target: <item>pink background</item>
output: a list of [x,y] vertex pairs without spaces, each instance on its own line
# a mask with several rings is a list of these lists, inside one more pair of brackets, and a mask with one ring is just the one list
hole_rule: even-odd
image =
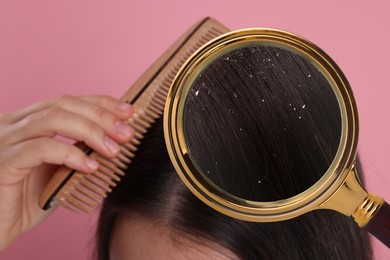
[[[390,47],[389,16],[390,5],[388,0],[357,0],[345,1],[335,0],[319,1],[307,0],[283,1],[279,0],[261,1],[257,0],[225,1],[200,0],[196,1],[171,0],[159,1],[110,1],[96,0],[92,1],[70,0],[65,1],[41,0],[0,0],[0,112],[13,110],[43,99],[63,94],[107,94],[120,97],[125,91],[158,56],[192,24],[204,16],[213,16],[232,29],[248,27],[274,27],[294,32],[311,40],[332,56],[347,76],[354,90],[360,112],[361,130],[359,147],[366,175],[369,190],[390,200],[388,167],[390,140],[390,125],[389,120],[390,104],[389,75]],[[49,220],[23,236],[8,250],[0,254],[0,259],[89,259],[96,217],[78,215],[59,209]],[[375,242],[375,259],[389,259],[390,250]]]

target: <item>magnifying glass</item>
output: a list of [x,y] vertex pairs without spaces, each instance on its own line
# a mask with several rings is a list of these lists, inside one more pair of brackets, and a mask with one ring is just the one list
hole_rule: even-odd
[[176,170],[188,188],[200,199],[219,212],[238,219],[257,222],[270,222],[287,220],[316,209],[331,209],[354,218],[359,226],[364,227],[390,248],[390,207],[382,198],[368,193],[361,186],[355,167],[359,126],[357,109],[350,86],[342,72],[327,54],[308,40],[288,32],[272,29],[245,29],[225,34],[209,42],[192,55],[183,66],[174,80],[167,98],[164,114],[164,132],[169,155]]

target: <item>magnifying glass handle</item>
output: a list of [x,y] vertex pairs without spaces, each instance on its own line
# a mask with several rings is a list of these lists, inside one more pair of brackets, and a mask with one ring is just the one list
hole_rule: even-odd
[[389,248],[390,248],[390,205],[386,202],[384,201],[382,205],[377,212],[368,223],[365,228],[370,233],[374,236]]
[[345,181],[338,191],[334,193],[328,201],[320,207],[335,210],[347,216],[352,216],[359,227],[364,228],[390,249],[390,206],[383,198],[365,191],[358,179],[356,169],[354,166]]

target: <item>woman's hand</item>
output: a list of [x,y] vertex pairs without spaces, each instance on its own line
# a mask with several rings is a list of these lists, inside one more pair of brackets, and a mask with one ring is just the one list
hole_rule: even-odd
[[43,189],[58,166],[64,164],[69,167],[88,174],[97,169],[99,163],[86,156],[80,149],[54,136],[60,136],[75,140],[82,141],[97,152],[106,157],[115,157],[119,151],[118,143],[128,142],[132,138],[134,131],[131,127],[124,123],[132,114],[132,107],[107,96],[85,96],[81,97],[64,96],[41,102],[21,110],[0,115],[0,250],[4,249],[16,238],[22,233],[32,228],[50,214],[53,210],[43,211],[38,206],[38,199]]

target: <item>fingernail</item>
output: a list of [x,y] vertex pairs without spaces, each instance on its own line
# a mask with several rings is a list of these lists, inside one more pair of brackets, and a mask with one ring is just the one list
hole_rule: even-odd
[[121,134],[125,136],[129,136],[133,134],[134,130],[131,126],[128,125],[121,121],[118,121],[115,123],[115,127],[118,133],[119,132]]
[[104,142],[105,145],[108,150],[113,153],[118,153],[120,150],[120,148],[118,144],[114,141],[108,137],[106,135]]
[[98,168],[99,164],[98,162],[94,160],[87,156],[85,160],[86,165],[91,169],[95,169],[94,170]]
[[117,107],[117,109],[123,111],[127,111],[131,109],[131,105],[125,102],[118,102]]

